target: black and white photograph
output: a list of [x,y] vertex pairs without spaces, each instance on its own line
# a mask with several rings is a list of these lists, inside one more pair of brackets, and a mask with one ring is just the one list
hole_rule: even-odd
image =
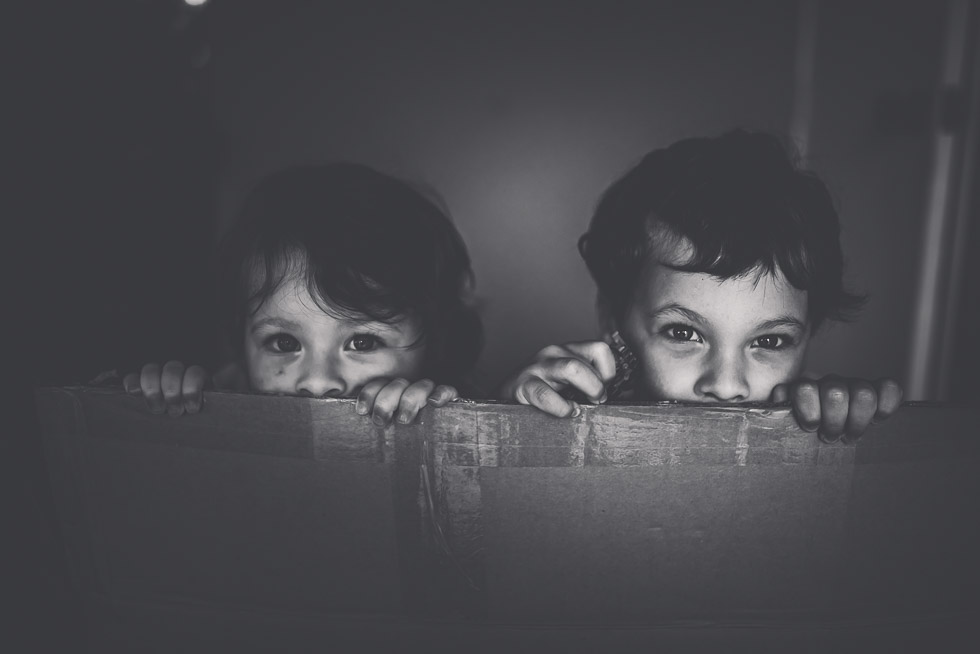
[[7,10],[7,205],[11,400],[4,448],[5,618],[0,649],[11,652],[977,652],[980,641],[980,4],[971,0],[96,0],[12,5]]

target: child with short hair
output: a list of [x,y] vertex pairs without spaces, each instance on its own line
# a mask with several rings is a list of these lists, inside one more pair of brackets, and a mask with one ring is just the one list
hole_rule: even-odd
[[[249,196],[239,219],[221,243],[218,260],[218,304],[234,360],[210,379],[217,389],[318,397],[356,397],[356,412],[371,415],[378,426],[412,422],[426,402],[440,407],[458,396],[457,388],[477,359],[482,343],[481,321],[467,300],[474,279],[466,247],[446,213],[409,184],[362,165],[339,163],[294,167],[262,179]],[[126,391],[144,395],[152,412],[176,415],[199,412],[208,375],[203,368],[172,361],[162,366],[150,364],[124,378]]]
[[[596,404],[611,399],[677,400],[699,402],[791,402],[800,426],[827,441],[858,439],[870,422],[889,417],[901,404],[902,390],[892,379],[870,381],[829,376],[814,381],[801,376],[809,339],[825,319],[848,319],[864,300],[844,290],[838,216],[827,188],[816,175],[798,168],[775,136],[738,130],[713,138],[691,138],[652,152],[604,193],[579,248],[597,285],[599,318],[609,341],[589,341],[547,347],[501,386],[499,397],[531,405],[558,417],[576,415],[581,408],[569,397],[573,392]],[[632,371],[629,387],[617,397],[608,396]]]

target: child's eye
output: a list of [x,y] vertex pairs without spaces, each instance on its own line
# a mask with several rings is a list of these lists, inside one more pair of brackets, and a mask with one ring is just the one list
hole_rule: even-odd
[[663,332],[669,339],[682,342],[703,342],[703,340],[696,330],[686,325],[675,324],[664,327]]
[[275,334],[266,339],[265,344],[274,351],[284,353],[295,352],[300,349],[300,343],[296,338],[286,334]]
[[768,350],[779,350],[792,345],[791,339],[785,336],[776,334],[771,334],[758,337],[753,344],[753,347],[756,347]]
[[383,345],[383,342],[377,337],[370,334],[356,334],[348,342],[347,347],[352,350],[362,352],[372,351]]

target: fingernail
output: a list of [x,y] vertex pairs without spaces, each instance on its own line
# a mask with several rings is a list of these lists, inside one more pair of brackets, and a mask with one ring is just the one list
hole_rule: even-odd
[[379,415],[375,415],[373,418],[373,423],[378,426],[386,426],[384,425],[388,422],[387,421],[383,416]]
[[428,405],[429,404],[435,405],[438,403],[441,398],[440,398],[436,396],[430,396],[427,400]]
[[396,419],[401,424],[406,424],[410,422],[410,418],[407,413],[399,412]]
[[182,407],[178,406],[167,406],[166,413],[171,417],[177,417],[181,416],[183,412]]
[[578,417],[582,412],[581,406],[577,403],[573,403],[573,411],[570,416],[572,418]]
[[832,444],[836,443],[841,440],[840,436],[833,438],[826,434],[821,431],[817,431],[818,437],[823,443]]
[[364,403],[358,402],[355,405],[355,410],[357,414],[362,416],[367,414],[367,407]]

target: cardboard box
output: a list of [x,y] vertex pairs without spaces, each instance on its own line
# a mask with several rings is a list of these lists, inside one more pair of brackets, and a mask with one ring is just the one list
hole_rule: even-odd
[[578,419],[556,420],[523,406],[463,402],[424,411],[418,424],[379,429],[353,412],[353,401],[207,393],[202,413],[177,419],[148,414],[142,400],[113,389],[43,388],[36,393],[50,476],[64,531],[69,562],[100,648],[212,649],[218,643],[239,649],[337,645],[391,647],[558,647],[588,651],[609,646],[715,650],[721,647],[820,649],[978,640],[972,626],[980,615],[980,451],[975,408],[908,403],[888,422],[873,426],[856,445],[826,444],[799,429],[787,408],[695,406],[668,403],[587,407]]

